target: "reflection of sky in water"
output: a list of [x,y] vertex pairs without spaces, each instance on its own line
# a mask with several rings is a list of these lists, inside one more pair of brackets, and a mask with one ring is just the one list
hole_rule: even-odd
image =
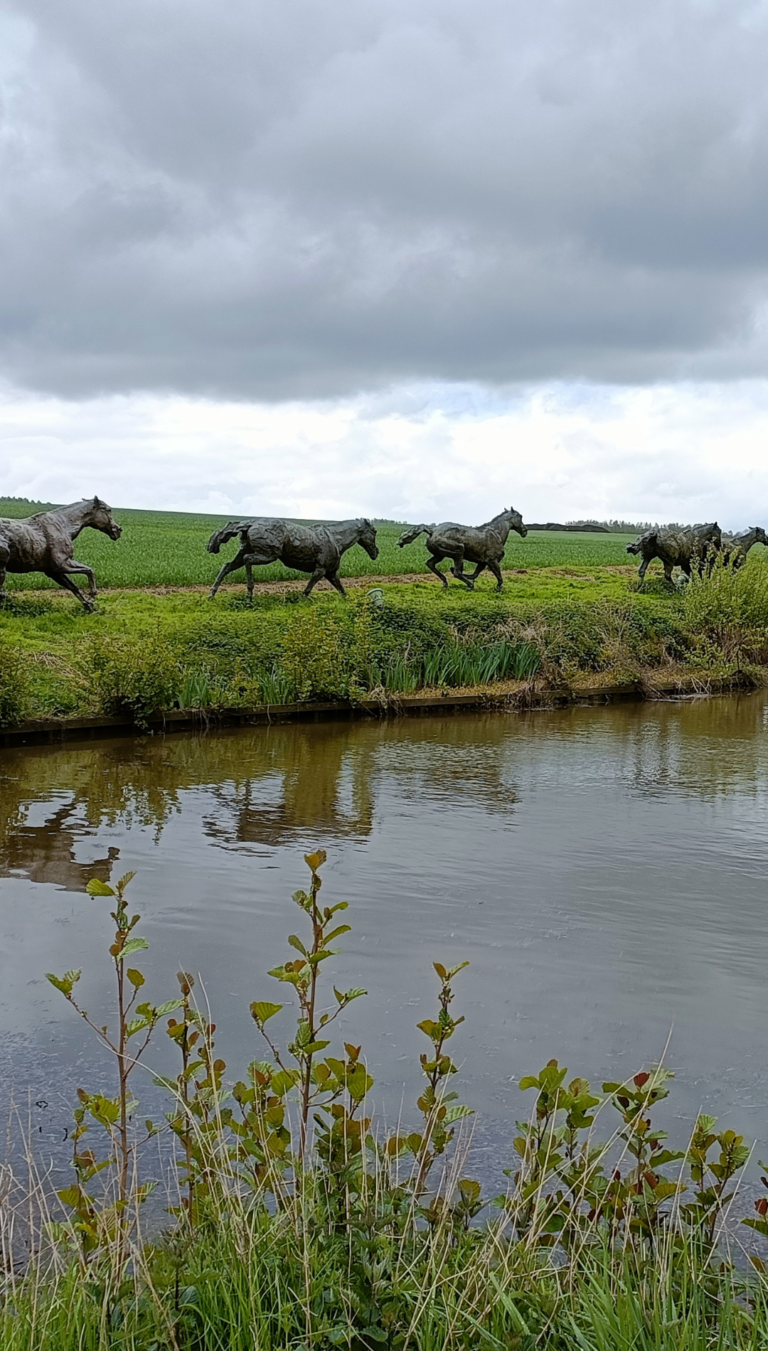
[[[168,998],[179,966],[200,971],[221,1031],[220,1048],[236,1072],[259,1050],[247,1007],[252,998],[277,996],[266,969],[285,957],[285,935],[302,924],[289,896],[304,880],[303,849],[327,847],[326,896],[350,901],[351,932],[329,975],[371,991],[348,1015],[347,1032],[362,1040],[389,1115],[412,1101],[422,1038],[413,1025],[433,1008],[432,960],[472,962],[457,985],[457,1006],[468,1018],[454,1042],[466,1098],[481,1112],[483,1141],[511,1135],[511,1118],[525,1111],[512,1081],[554,1055],[595,1080],[627,1074],[661,1053],[671,1030],[670,1064],[681,1067],[670,1116],[691,1117],[702,1104],[753,1135],[767,1136],[768,1080],[765,1067],[768,825],[768,702],[760,694],[750,698],[507,716],[497,714],[232,731],[214,735],[0,752],[0,1023],[6,1038],[0,1074],[17,1095],[57,1081],[88,1083],[89,1062],[82,1028],[45,983],[44,971],[84,966],[83,994],[92,1013],[107,1012],[107,905],[82,894],[87,879],[139,870],[130,892],[152,945],[145,964],[150,998]],[[45,1120],[66,1121],[66,1093],[60,1088]]]

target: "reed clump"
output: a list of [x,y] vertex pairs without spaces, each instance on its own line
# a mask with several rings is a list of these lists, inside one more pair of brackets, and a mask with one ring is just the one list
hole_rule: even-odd
[[[455,1013],[455,984],[464,966],[433,963],[438,986],[434,1014],[418,1023],[426,1044],[419,1063],[422,1085],[409,1120],[395,1132],[379,1130],[369,1107],[373,1081],[361,1047],[348,1037],[349,1007],[366,994],[362,988],[326,989],[325,964],[348,929],[343,900],[327,905],[321,897],[323,850],[306,855],[310,883],[293,895],[303,923],[288,937],[289,955],[268,973],[291,1000],[296,1023],[284,1039],[273,1034],[285,1005],[265,997],[249,1006],[261,1052],[241,1077],[231,1076],[216,1047],[216,1024],[195,999],[196,978],[181,970],[173,997],[158,1004],[147,998],[141,916],[129,912],[130,873],[113,885],[93,880],[88,893],[109,905],[112,923],[108,951],[115,993],[113,1022],[102,1025],[83,1007],[79,969],[48,977],[114,1059],[112,1085],[80,1090],[74,1112],[72,1182],[51,1198],[42,1182],[22,1188],[7,1171],[0,1192],[0,1233],[4,1252],[0,1331],[6,1351],[130,1348],[134,1351],[205,1351],[222,1348],[457,1351],[520,1348],[762,1348],[768,1338],[768,1268],[758,1252],[745,1253],[729,1213],[750,1149],[741,1136],[699,1115],[685,1149],[672,1148],[655,1117],[674,1080],[666,1066],[652,1066],[597,1090],[554,1060],[519,1083],[532,1097],[531,1114],[514,1128],[507,1191],[490,1197],[466,1168],[469,1107],[459,1100],[453,1045],[464,1019]],[[132,1090],[134,1074],[161,1033],[171,1039],[178,1073],[155,1078],[167,1101],[162,1119],[140,1121]],[[163,1220],[147,1218],[152,1186],[170,1179],[145,1176],[147,1142],[171,1165],[171,1195]],[[759,1241],[768,1237],[768,1179],[746,1223]]]

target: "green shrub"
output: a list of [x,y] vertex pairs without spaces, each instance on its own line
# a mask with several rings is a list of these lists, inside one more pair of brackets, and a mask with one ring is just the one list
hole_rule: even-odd
[[23,720],[28,706],[29,684],[27,665],[19,649],[2,641],[0,645],[0,728],[9,727]]
[[181,675],[178,657],[170,644],[159,635],[148,635],[142,639],[96,640],[90,642],[86,659],[100,711],[112,715],[128,715],[141,727],[146,727],[151,716],[157,712],[170,709],[177,701],[181,680]]
[[715,636],[723,635],[733,628],[766,628],[768,624],[768,568],[759,558],[751,559],[740,569],[723,556],[718,556],[709,576],[698,577],[694,575],[686,590],[684,601],[686,619],[692,628],[706,631]]
[[349,692],[349,667],[343,630],[335,615],[313,609],[297,616],[284,632],[282,643],[282,655],[278,666],[286,687],[294,691],[294,697],[300,700],[316,698],[346,698]]

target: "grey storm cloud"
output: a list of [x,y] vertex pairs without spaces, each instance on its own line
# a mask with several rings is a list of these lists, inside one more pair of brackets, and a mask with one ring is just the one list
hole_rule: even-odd
[[0,364],[8,379],[32,389],[74,396],[145,389],[256,399],[331,398],[403,380],[510,382],[573,379],[628,382],[763,374],[768,350],[764,329],[768,251],[768,4],[724,0],[369,0],[24,0],[23,9],[5,8],[0,59],[3,95],[0,153]]

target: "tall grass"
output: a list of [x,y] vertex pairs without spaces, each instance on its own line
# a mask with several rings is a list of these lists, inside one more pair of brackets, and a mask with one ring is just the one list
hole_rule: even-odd
[[456,641],[413,655],[408,647],[394,656],[378,676],[385,690],[396,693],[412,692],[422,688],[457,688],[488,685],[502,680],[531,680],[541,666],[541,654],[537,645],[531,641],[513,642],[501,638],[487,642],[473,641]]

